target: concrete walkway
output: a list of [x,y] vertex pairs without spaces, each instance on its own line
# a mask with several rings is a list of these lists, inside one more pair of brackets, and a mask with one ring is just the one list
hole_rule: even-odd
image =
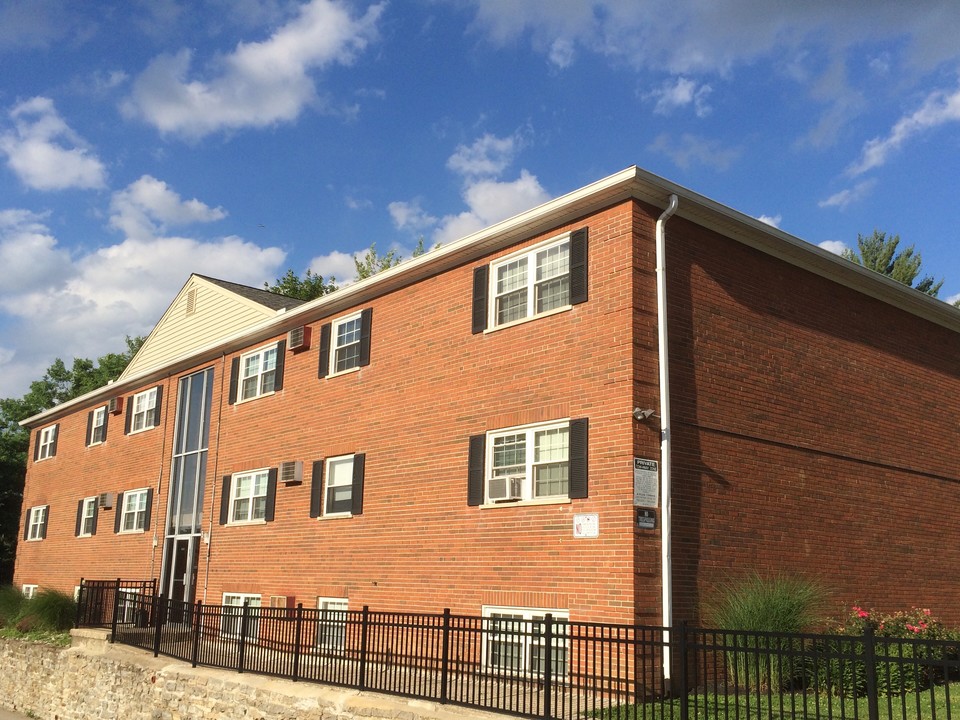
[[20,713],[0,708],[0,720],[27,720],[28,716]]

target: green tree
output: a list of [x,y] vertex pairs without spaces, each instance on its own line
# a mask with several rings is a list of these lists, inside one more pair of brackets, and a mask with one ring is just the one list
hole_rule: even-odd
[[397,255],[396,251],[392,250],[383,255],[379,254],[373,242],[366,252],[362,259],[354,257],[354,259],[358,280],[364,280],[381,271],[398,265],[403,258]]
[[29,391],[21,398],[0,398],[0,586],[12,580],[13,564],[18,536],[23,489],[30,438],[29,432],[19,425],[20,421],[100,387],[117,378],[142,345],[144,337],[126,338],[127,351],[123,353],[112,353],[102,356],[96,363],[84,358],[75,358],[70,369],[59,357],[51,364],[42,378],[31,383]]
[[900,240],[899,235],[888,236],[879,230],[875,230],[869,238],[858,234],[858,251],[848,250],[843,251],[843,257],[869,269],[887,276],[903,284],[916,289],[933,297],[937,297],[944,280],[936,281],[931,275],[924,275],[918,282],[916,280],[921,271],[922,258],[912,245],[898,252]]
[[331,277],[329,280],[325,280],[322,275],[315,274],[308,268],[303,277],[298,276],[292,269],[288,269],[284,276],[277,279],[274,284],[264,283],[264,288],[271,292],[306,301],[331,293],[338,289],[335,278]]

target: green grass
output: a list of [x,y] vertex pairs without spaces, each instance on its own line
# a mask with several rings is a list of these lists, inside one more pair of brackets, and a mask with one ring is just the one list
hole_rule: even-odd
[[69,632],[57,631],[38,631],[22,632],[14,628],[4,628],[0,630],[0,638],[24,640],[32,642],[36,642],[63,647],[68,647],[71,643],[71,636]]
[[[855,699],[805,693],[761,693],[750,695],[697,694],[689,696],[688,718],[721,718],[725,720],[754,719],[787,720],[824,720],[829,719],[856,720],[869,718],[867,699],[863,697]],[[909,693],[904,696],[880,696],[878,703],[879,717],[883,720],[930,720],[934,718],[947,718],[948,707],[951,718],[960,718],[960,682],[917,693]],[[605,720],[679,720],[681,713],[680,700],[675,699],[609,708],[593,716]]]

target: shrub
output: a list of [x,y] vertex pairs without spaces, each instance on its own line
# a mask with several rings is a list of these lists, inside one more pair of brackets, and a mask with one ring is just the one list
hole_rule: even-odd
[[27,602],[26,612],[35,617],[35,622],[33,630],[60,631],[69,630],[73,625],[76,615],[76,603],[71,595],[57,590],[41,589],[36,593],[35,597]]
[[0,628],[14,625],[21,616],[26,599],[23,595],[21,591],[11,586],[0,586]]
[[735,684],[764,689],[784,689],[802,683],[806,673],[802,663],[793,661],[802,649],[802,640],[781,635],[801,633],[821,623],[827,595],[822,585],[810,579],[782,574],[767,578],[755,573],[742,580],[723,586],[710,608],[710,619],[720,629],[734,631],[725,640],[736,648],[726,653],[727,669]]

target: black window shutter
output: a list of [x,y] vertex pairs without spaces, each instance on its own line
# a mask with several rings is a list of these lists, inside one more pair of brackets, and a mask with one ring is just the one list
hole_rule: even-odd
[[58,441],[59,431],[59,422],[53,426],[52,433],[53,437],[49,456],[52,457],[56,455]]
[[144,524],[142,529],[147,531],[150,527],[152,511],[153,493],[153,489],[148,489],[147,494],[145,507]]
[[228,404],[235,404],[237,400],[240,363],[240,357],[234,357],[231,363],[229,398]]
[[118,493],[116,502],[114,532],[119,534],[121,526],[121,522],[123,511],[123,499],[124,493]]
[[109,417],[110,413],[106,409],[104,413],[103,422],[102,441],[106,442]]
[[32,509],[28,509],[25,515],[24,523],[23,540],[27,540],[29,536],[29,531]]
[[97,526],[99,510],[97,501],[95,499],[94,506],[94,512],[92,520],[91,535],[95,535],[97,530]]
[[231,484],[231,475],[224,475],[222,479],[222,486],[220,512],[219,523],[221,525],[227,525],[229,518]]
[[88,416],[86,434],[86,440],[85,444],[88,446],[92,443],[92,436],[93,420],[95,411],[89,411]]
[[354,455],[353,462],[352,495],[352,506],[351,513],[354,515],[361,515],[363,511],[363,493],[364,487],[365,457],[365,453],[358,453]]
[[283,389],[283,380],[285,360],[286,344],[286,340],[284,339],[279,341],[277,345],[274,386],[274,391],[279,391]]
[[588,419],[574,419],[570,423],[569,454],[569,497],[573,499],[588,498]]
[[472,313],[472,334],[482,333],[487,328],[488,286],[488,280],[489,266],[485,265],[474,269],[473,286]]
[[486,438],[485,434],[470,436],[469,445],[468,470],[468,497],[467,502],[468,506],[478,506],[483,504],[484,496],[484,478],[485,444]]
[[75,537],[80,536],[81,532],[82,519],[85,500],[81,499],[78,504],[76,520],[75,533]]
[[320,334],[319,361],[318,377],[323,378],[327,376],[329,371],[330,348],[332,324],[328,323],[322,326]]
[[570,241],[570,301],[571,305],[583,303],[588,300],[588,232],[586,227],[573,232]]
[[372,307],[362,311],[361,316],[360,344],[359,351],[359,366],[363,367],[370,364],[370,348],[372,320]]
[[38,461],[43,428],[37,430],[36,434],[34,450],[33,458],[34,462]]
[[278,468],[270,468],[268,475],[268,480],[265,511],[265,521],[272,522],[275,518],[275,509],[278,474]]
[[156,391],[155,407],[154,409],[152,426],[156,427],[161,424],[161,412],[162,404],[163,386],[157,386]]
[[47,530],[49,519],[49,506],[46,506],[42,512],[42,516],[43,520],[40,529],[40,539],[45,539],[47,536]]
[[127,398],[125,420],[125,434],[130,434],[132,425],[133,405],[134,396],[132,395]]
[[315,518],[319,517],[321,513],[324,460],[314,460],[311,484],[310,513],[310,517]]

